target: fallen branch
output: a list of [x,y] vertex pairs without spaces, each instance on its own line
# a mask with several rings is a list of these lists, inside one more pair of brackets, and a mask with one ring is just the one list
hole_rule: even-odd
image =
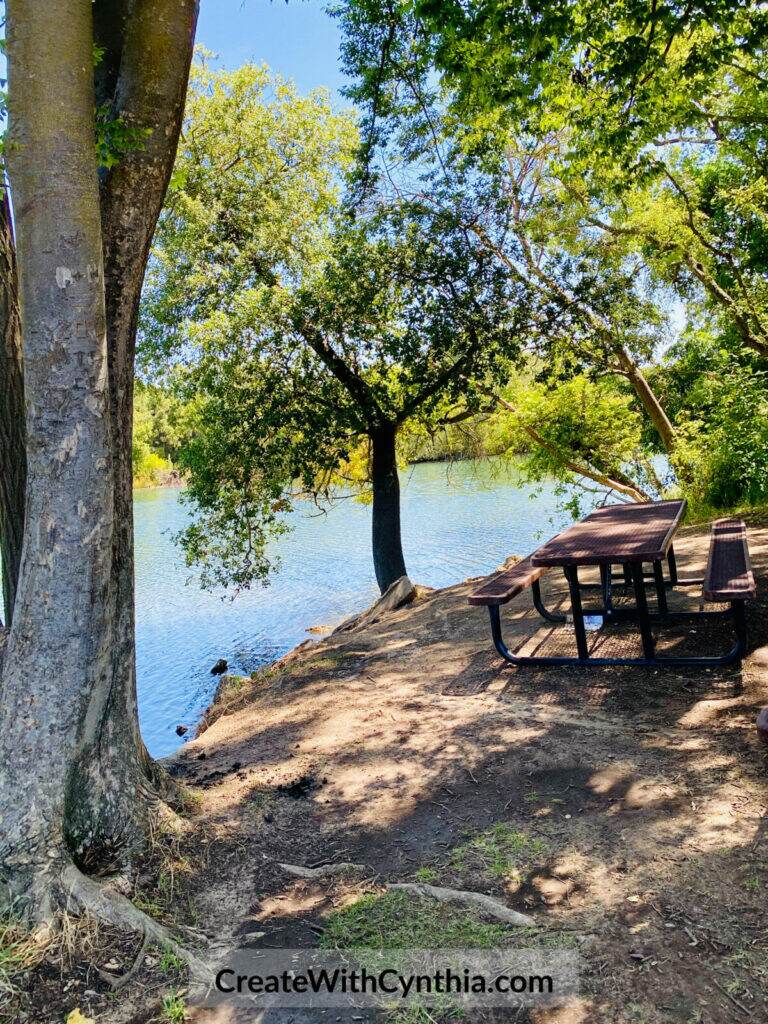
[[297,877],[308,880],[317,880],[325,877],[337,875],[352,871],[365,871],[365,865],[346,862],[341,862],[336,864],[329,864],[323,865],[313,868],[283,863],[279,863],[279,867],[288,873]]
[[738,1000],[722,985],[715,979],[713,979],[714,984],[719,990],[722,993],[730,1000],[734,1003],[734,1005],[744,1012],[748,1016],[753,1016],[753,1011],[751,1010]]
[[210,966],[190,950],[180,944],[170,930],[139,909],[120,893],[110,891],[106,887],[81,873],[73,864],[63,870],[62,881],[68,891],[69,898],[76,910],[85,911],[104,923],[143,935],[145,942],[155,943],[170,950],[188,966],[191,977],[196,980],[210,982]]
[[387,890],[408,892],[420,896],[435,899],[441,902],[456,903],[477,907],[485,913],[506,923],[518,926],[535,926],[536,922],[532,918],[511,909],[499,900],[485,894],[474,892],[434,886],[422,883],[392,883],[387,885]]

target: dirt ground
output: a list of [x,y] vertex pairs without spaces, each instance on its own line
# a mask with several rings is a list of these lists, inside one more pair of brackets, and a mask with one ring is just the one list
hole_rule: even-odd
[[[192,867],[185,890],[190,916],[215,949],[315,946],[330,912],[389,882],[423,878],[493,894],[546,928],[573,936],[585,963],[581,999],[568,1009],[528,1011],[506,1018],[534,1024],[681,1024],[768,1021],[768,845],[766,833],[768,747],[759,742],[754,719],[768,699],[768,528],[754,526],[748,536],[760,593],[749,611],[750,653],[740,669],[671,671],[635,668],[547,669],[515,668],[502,662],[491,646],[486,610],[467,606],[470,582],[429,593],[376,623],[306,645],[252,681],[226,687],[206,729],[172,760],[172,769],[197,795],[188,845]],[[525,593],[508,605],[504,617],[508,645],[553,652],[573,644],[571,631],[543,626]],[[515,874],[500,874],[455,852],[494,828],[531,838]],[[143,1022],[157,1018],[163,981],[140,976],[124,1008],[93,1002],[96,1020]],[[190,1011],[195,1024],[228,1024],[248,1020],[355,1020],[336,1012],[259,1017],[230,1008]],[[663,647],[715,651],[731,644],[727,630],[720,626],[685,633],[665,627]],[[288,876],[279,863],[314,864],[347,860],[366,866],[361,876],[305,881]],[[676,547],[681,575],[700,572],[707,554],[707,531],[684,530]],[[637,640],[624,628],[590,634],[602,651],[629,650]],[[543,583],[550,605],[564,599],[564,590],[554,572]]]

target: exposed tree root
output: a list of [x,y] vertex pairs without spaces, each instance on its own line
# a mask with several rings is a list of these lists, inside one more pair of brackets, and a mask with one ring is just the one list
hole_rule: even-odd
[[518,926],[535,926],[536,922],[532,918],[511,909],[499,900],[485,894],[474,892],[434,886],[422,883],[392,883],[387,885],[388,890],[409,892],[415,895],[431,898],[442,902],[457,903],[477,907],[485,913],[506,923]]
[[290,874],[303,879],[312,880],[317,880],[325,877],[342,874],[353,871],[365,871],[365,865],[346,862],[340,863],[323,865],[313,868],[284,863],[280,863],[279,867]]
[[155,943],[170,950],[188,966],[192,978],[200,983],[210,981],[211,973],[210,965],[191,950],[180,944],[170,930],[133,905],[127,898],[81,873],[73,864],[63,870],[62,880],[74,909],[88,912],[95,918],[107,924],[143,935],[145,944]]
[[126,986],[132,978],[136,976],[143,964],[146,954],[152,943],[151,937],[145,932],[141,947],[130,969],[122,975],[116,976],[100,969],[96,969],[99,977],[111,986],[114,992]]

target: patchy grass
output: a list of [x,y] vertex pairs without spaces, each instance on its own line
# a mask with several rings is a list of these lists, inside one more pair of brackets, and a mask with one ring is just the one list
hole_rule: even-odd
[[333,912],[328,918],[321,942],[326,948],[347,949],[431,949],[494,948],[506,944],[508,929],[496,923],[487,923],[473,913],[456,909],[448,905],[398,892],[390,892],[382,894],[367,894],[349,906]]
[[[57,928],[44,935],[30,931],[20,917],[10,910],[0,915],[0,1023],[11,1024],[23,1019],[33,1024],[43,1024],[52,1020],[51,1006],[66,993],[66,1000],[55,1018],[57,1024],[64,1019],[65,1008],[81,1005],[86,1018],[93,1016],[88,1009],[90,986],[86,981],[88,971],[94,964],[103,964],[108,957],[123,961],[125,934],[103,925],[86,912],[77,917],[64,910],[59,915]],[[132,948],[135,940],[132,935],[127,939]]]
[[166,974],[174,974],[183,972],[186,968],[183,962],[174,951],[165,947],[162,951],[158,966],[161,971]]
[[331,674],[339,670],[347,659],[340,653],[319,653],[313,656],[291,660],[276,673],[277,678],[274,684],[276,689],[300,687],[303,681],[307,681],[312,677],[319,674]]
[[298,659],[288,664],[283,671],[283,674],[288,675],[308,674],[320,671],[326,671],[338,668],[344,660],[342,653],[323,653],[306,659]]
[[439,879],[439,872],[434,867],[426,866],[422,866],[415,872],[415,876],[418,881],[428,884],[433,884]]
[[136,891],[132,898],[133,904],[141,911],[169,927],[174,928],[180,925],[195,925],[197,921],[197,913],[189,891],[172,891],[170,887],[162,883],[163,875],[159,877],[164,888],[149,888]]
[[[17,983],[20,978],[38,964],[43,958],[45,951],[41,945],[35,943],[19,919],[10,912],[0,916],[0,996],[8,999],[17,993]],[[0,1019],[3,1014],[0,1009]]]
[[251,677],[228,674],[223,675],[218,685],[211,703],[197,728],[196,735],[199,735],[219,718],[235,711],[250,701],[261,683],[265,681],[261,677],[261,673],[254,673]]
[[196,914],[191,895],[191,890],[195,877],[203,867],[201,853],[208,848],[201,841],[201,831],[192,829],[188,822],[176,816],[163,815],[150,822],[148,849],[136,874],[136,886],[131,896],[132,901],[141,911],[169,926],[195,923]]
[[[355,957],[363,967],[373,972],[388,968],[400,971],[406,969],[407,951],[435,949],[492,949],[509,946],[514,930],[496,923],[488,923],[475,913],[454,908],[449,905],[399,892],[389,892],[382,894],[367,894],[349,906],[333,912],[326,921],[326,927],[320,941],[324,948],[355,950]],[[444,1024],[465,1019],[465,1014],[448,995],[426,1009],[415,995],[407,1006],[391,1004],[387,1006],[387,1019],[396,1024]]]
[[256,695],[259,690],[263,690],[277,674],[273,668],[269,667],[256,671],[250,676],[242,676],[229,673],[222,675],[210,705],[206,710],[196,730],[195,736],[200,736],[218,719],[234,712],[248,704]]
[[391,1011],[387,1018],[394,1024],[451,1024],[467,1020],[466,1012],[455,1006],[439,1009],[431,1006],[428,1010],[422,1006],[416,1005],[411,1007]]
[[162,1001],[161,1014],[160,1020],[167,1024],[183,1024],[187,1019],[186,1005],[181,992],[173,991],[165,995]]
[[469,870],[508,881],[519,880],[523,870],[547,855],[549,851],[546,842],[502,822],[476,835],[453,850],[449,862],[450,867],[460,873]]
[[177,780],[172,802],[169,799],[169,803],[177,813],[186,816],[194,815],[201,808],[203,801],[202,794]]

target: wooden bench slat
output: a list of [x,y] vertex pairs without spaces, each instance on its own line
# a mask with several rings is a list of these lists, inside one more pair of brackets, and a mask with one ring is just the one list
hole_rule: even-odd
[[524,590],[548,571],[547,567],[540,567],[532,566],[530,555],[509,569],[498,573],[470,595],[468,599],[470,605],[488,606],[505,604]]
[[756,593],[754,576],[751,568],[747,542],[746,526],[743,521],[735,519],[723,519],[715,522],[712,526],[708,561],[704,579],[703,593],[705,601],[718,602],[753,599]]

